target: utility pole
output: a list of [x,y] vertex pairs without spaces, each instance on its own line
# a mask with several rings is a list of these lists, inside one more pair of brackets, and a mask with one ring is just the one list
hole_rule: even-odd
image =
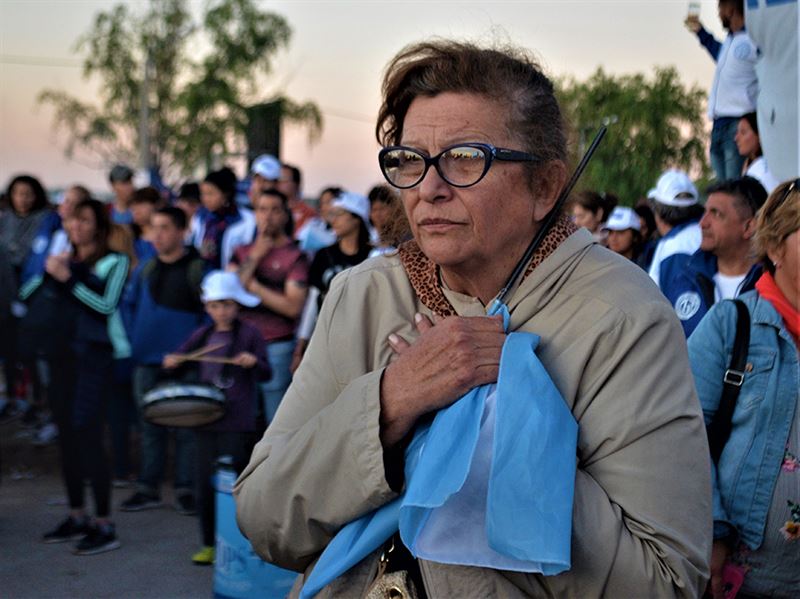
[[150,85],[154,68],[154,64],[151,53],[148,47],[146,61],[145,59],[144,72],[140,92],[139,131],[139,159],[140,167],[149,172],[152,165],[152,157],[150,149],[150,128],[149,124],[150,112],[149,107]]

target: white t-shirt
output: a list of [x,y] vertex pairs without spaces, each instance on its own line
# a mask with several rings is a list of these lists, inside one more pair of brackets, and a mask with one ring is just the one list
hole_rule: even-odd
[[718,302],[724,299],[733,299],[739,294],[739,290],[747,275],[746,274],[734,276],[724,275],[718,272],[712,277],[715,284],[715,302]]
[[769,169],[765,157],[759,157],[750,164],[745,174],[758,180],[769,194],[781,183],[772,175]]
[[708,103],[708,115],[711,120],[722,117],[739,117],[755,110],[758,91],[758,82],[755,71],[757,49],[746,31],[739,31],[726,37],[717,57],[717,65]]

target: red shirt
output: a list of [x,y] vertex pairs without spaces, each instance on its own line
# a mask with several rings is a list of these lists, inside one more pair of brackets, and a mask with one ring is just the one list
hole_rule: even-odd
[[[283,246],[270,249],[258,265],[254,274],[256,281],[273,291],[284,293],[286,282],[291,281],[307,286],[309,264],[305,255],[292,241]],[[262,304],[255,308],[242,310],[242,320],[256,327],[267,342],[291,338],[294,334],[297,324],[297,320],[278,314]],[[232,261],[236,264],[243,264],[250,252],[253,244],[236,248]]]
[[300,201],[291,209],[294,227],[295,236],[307,221],[317,216],[317,212],[311,207],[303,201]]

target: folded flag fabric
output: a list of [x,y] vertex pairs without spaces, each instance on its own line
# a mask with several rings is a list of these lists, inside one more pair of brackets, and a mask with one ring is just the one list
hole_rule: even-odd
[[[398,498],[344,526],[327,546],[301,590],[300,598],[309,599],[378,548],[399,530],[400,536],[413,555],[432,561],[555,575],[570,568],[570,546],[578,428],[576,421],[535,353],[539,337],[529,333],[508,333],[502,352],[498,384],[477,387],[446,408],[439,411],[430,424],[419,425],[405,453],[406,488]],[[479,524],[483,520],[483,530],[472,530],[467,543],[447,543],[445,531],[465,515]],[[507,328],[509,319],[507,307],[496,303],[489,312],[502,314]]]

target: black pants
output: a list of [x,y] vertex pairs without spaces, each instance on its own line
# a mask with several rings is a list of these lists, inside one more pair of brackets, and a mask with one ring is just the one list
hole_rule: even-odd
[[225,454],[232,457],[234,470],[239,474],[247,464],[256,441],[256,433],[197,431],[197,448],[196,493],[201,530],[202,542],[204,546],[214,546],[215,536],[215,491],[212,481],[212,476],[215,472],[217,459]]
[[84,505],[84,478],[88,478],[91,483],[95,502],[96,516],[102,518],[109,517],[111,488],[109,466],[103,439],[103,428],[107,402],[107,396],[112,380],[112,351],[110,346],[99,345],[82,347],[78,351],[49,361],[51,377],[50,402],[55,421],[58,427],[62,466],[62,473],[71,509],[82,509]]

